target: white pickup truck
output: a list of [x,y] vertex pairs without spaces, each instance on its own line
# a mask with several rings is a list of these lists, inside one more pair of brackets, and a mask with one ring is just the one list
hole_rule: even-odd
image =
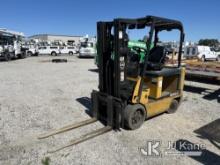
[[73,46],[60,46],[60,53],[63,54],[67,54],[72,55],[77,53],[76,48]]
[[212,49],[208,46],[186,46],[184,52],[184,57],[187,58],[191,58],[196,57],[202,60],[202,61],[211,60],[219,60],[218,56],[216,52],[211,50]]
[[53,56],[56,56],[61,53],[60,52],[59,46],[40,46],[38,50],[40,55],[42,55],[49,54]]
[[30,56],[38,56],[39,52],[38,47],[37,45],[28,45],[26,46],[28,50],[27,51],[27,55]]

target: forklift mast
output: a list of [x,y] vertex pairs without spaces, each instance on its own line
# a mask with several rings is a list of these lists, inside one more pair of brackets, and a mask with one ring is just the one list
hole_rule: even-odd
[[98,60],[99,66],[99,86],[100,92],[102,92],[113,96],[114,97],[119,97],[120,93],[119,92],[120,72],[120,59],[119,50],[120,46],[119,35],[114,35],[119,33],[118,32],[118,23],[116,26],[116,22],[98,22],[97,25],[97,32],[98,36],[97,37],[98,43],[97,53],[99,56]]

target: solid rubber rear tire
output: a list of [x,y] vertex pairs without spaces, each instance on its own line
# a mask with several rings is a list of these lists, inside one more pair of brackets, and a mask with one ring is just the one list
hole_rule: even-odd
[[175,99],[173,100],[172,101],[168,110],[166,111],[170,114],[171,114],[176,112],[179,106],[179,102]]

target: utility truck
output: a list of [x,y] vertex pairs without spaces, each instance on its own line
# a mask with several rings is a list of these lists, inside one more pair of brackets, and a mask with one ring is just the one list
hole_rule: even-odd
[[96,38],[94,37],[89,37],[87,34],[85,37],[81,38],[80,39],[79,57],[95,57],[97,51],[96,50]]
[[22,46],[22,39],[24,39],[24,34],[20,32],[11,31],[6,29],[0,29],[0,58],[5,60],[8,61],[14,58],[24,58],[26,57],[26,53],[27,49],[23,47]]

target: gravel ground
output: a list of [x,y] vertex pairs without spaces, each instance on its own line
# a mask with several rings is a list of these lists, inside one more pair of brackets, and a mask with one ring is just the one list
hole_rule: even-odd
[[[94,72],[95,67],[93,59],[79,59],[75,57],[66,57],[69,63],[50,63],[52,57],[46,56],[44,57],[31,57],[26,59],[7,62],[0,62],[0,158],[0,164],[5,165],[10,165],[27,164],[31,165],[46,164],[44,160],[49,159],[50,165],[101,164],[163,164],[205,164],[215,158],[216,164],[220,164],[220,150],[209,141],[198,136],[194,131],[199,128],[219,118],[220,117],[219,84],[214,85],[198,82],[186,81],[186,89],[184,93],[184,100],[179,109],[175,114],[163,114],[146,121],[140,129],[133,131],[123,130],[119,132],[112,131],[100,136],[77,145],[69,147],[54,153],[48,153],[52,150],[67,143],[71,140],[85,133],[103,126],[99,123],[95,123],[91,125],[42,140],[38,140],[37,136],[52,129],[62,127],[60,126],[91,118],[87,115],[87,111],[90,105],[88,99],[92,90],[97,88],[98,73]],[[206,157],[172,156],[164,156],[165,147],[169,141],[174,142],[182,140],[197,144],[204,144]],[[148,140],[159,140],[163,143],[161,147],[162,157],[146,157],[140,152],[140,148],[145,148]]]

